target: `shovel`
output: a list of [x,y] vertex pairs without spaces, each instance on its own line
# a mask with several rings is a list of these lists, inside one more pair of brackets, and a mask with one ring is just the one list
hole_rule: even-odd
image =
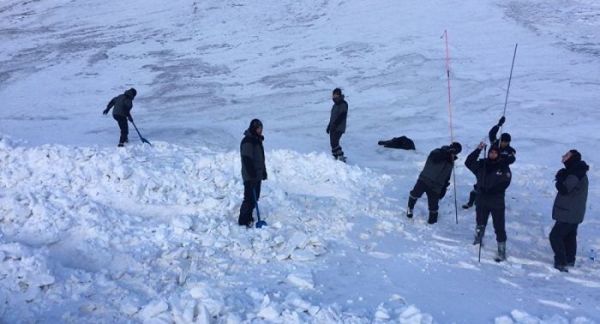
[[257,212],[257,217],[256,228],[260,228],[267,225],[267,224],[265,221],[261,220],[260,213],[255,190],[253,190],[253,195],[256,208]]

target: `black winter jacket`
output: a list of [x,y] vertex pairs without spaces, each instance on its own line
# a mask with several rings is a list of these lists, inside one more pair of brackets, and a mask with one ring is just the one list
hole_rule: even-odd
[[344,99],[343,94],[339,102],[334,104],[331,109],[330,120],[327,128],[329,132],[333,133],[337,132],[340,133],[344,133],[346,129],[346,123],[348,111],[348,104]]
[[244,182],[249,181],[258,181],[267,179],[267,174],[265,164],[265,157],[263,144],[264,136],[259,136],[247,129],[244,134],[246,136],[241,140],[240,148],[242,167],[242,177]]
[[135,96],[133,91],[131,89],[126,91],[122,94],[118,96],[113,98],[108,104],[106,109],[107,111],[114,107],[113,112],[113,116],[117,116],[130,117],[130,112],[133,107],[133,100]]
[[504,202],[505,192],[510,184],[512,176],[509,166],[498,158],[494,161],[487,159],[478,159],[481,149],[475,149],[466,159],[465,164],[470,171],[474,173],[477,179],[476,187],[478,194],[476,202],[479,205],[496,208],[504,208],[505,204]]
[[424,167],[418,179],[423,182],[432,190],[439,194],[441,194],[448,187],[450,178],[453,168],[455,159],[449,151],[450,147],[448,146],[444,146],[436,149],[430,152]]

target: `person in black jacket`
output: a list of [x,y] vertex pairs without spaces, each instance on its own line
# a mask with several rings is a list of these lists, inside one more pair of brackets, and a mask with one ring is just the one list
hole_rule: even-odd
[[[497,134],[500,128],[504,123],[506,119],[503,115],[498,122],[498,124],[493,126],[490,130],[488,134],[489,140],[491,145],[499,148],[500,155],[499,157],[502,162],[510,165],[514,163],[516,159],[516,150],[510,146],[511,139],[511,135],[508,133],[502,133],[498,142]],[[470,193],[468,202],[461,207],[464,209],[468,209],[474,205],[477,194],[475,186],[474,188]]]
[[262,180],[267,180],[267,173],[265,165],[265,157],[263,144],[264,138],[262,134],[263,128],[262,122],[258,119],[253,119],[248,128],[244,133],[244,137],[241,142],[240,146],[240,150],[242,169],[241,169],[244,186],[244,196],[239,215],[238,224],[252,227],[253,220],[252,213],[260,197],[261,185]]
[[103,113],[105,116],[114,106],[113,113],[113,117],[117,122],[120,129],[119,147],[123,147],[128,141],[128,124],[127,120],[132,121],[131,111],[133,107],[133,101],[137,93],[136,89],[132,88],[127,90],[122,94],[111,99]]
[[429,224],[435,224],[438,219],[438,206],[439,200],[443,198],[450,183],[449,181],[457,155],[461,152],[462,147],[460,143],[455,142],[448,146],[444,146],[431,151],[414,187],[410,192],[408,203],[408,207],[406,217],[413,218],[413,209],[416,203],[417,199],[421,197],[423,193],[426,193],[428,201],[429,216],[428,221]]
[[326,129],[327,134],[329,134],[332,154],[335,159],[345,162],[347,161],[340,145],[340,140],[346,129],[346,124],[348,109],[348,104],[345,100],[340,88],[335,88],[332,93],[332,99],[334,103],[331,110],[330,119],[329,123]]
[[583,221],[586,209],[586,205],[588,193],[588,180],[587,173],[589,166],[583,161],[580,153],[576,150],[571,150],[562,156],[562,161],[565,167],[559,170],[555,177],[557,193],[554,203],[552,213],[552,217],[556,222],[550,233],[549,237],[552,249],[554,253],[554,267],[562,272],[568,272],[567,266],[573,267],[575,262],[577,246],[576,240],[578,225]]
[[478,194],[476,200],[476,219],[477,223],[475,233],[475,239],[473,244],[481,244],[485,231],[489,216],[491,214],[496,235],[496,240],[498,244],[498,254],[496,258],[497,261],[502,261],[506,259],[506,245],[507,237],[505,229],[505,191],[509,187],[512,175],[508,164],[500,159],[500,149],[496,146],[491,146],[488,152],[487,158],[478,160],[479,153],[487,145],[482,141],[477,148],[468,156],[465,162],[466,167],[475,174],[477,179],[476,186]]

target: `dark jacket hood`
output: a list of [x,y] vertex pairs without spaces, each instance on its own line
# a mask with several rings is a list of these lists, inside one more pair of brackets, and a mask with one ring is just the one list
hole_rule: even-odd
[[264,141],[264,136],[262,135],[258,135],[254,132],[249,129],[248,129],[244,131],[244,136],[246,136],[257,139],[261,141]]
[[585,176],[588,170],[589,170],[589,166],[585,161],[579,160],[577,161],[571,161],[573,162],[568,161],[564,163],[568,173],[576,175],[579,179],[580,179]]

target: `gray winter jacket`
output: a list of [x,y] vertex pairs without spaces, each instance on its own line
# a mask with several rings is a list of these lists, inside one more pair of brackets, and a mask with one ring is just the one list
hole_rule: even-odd
[[338,132],[339,133],[344,133],[346,129],[346,122],[348,110],[348,103],[344,100],[342,95],[342,99],[340,102],[333,105],[331,111],[330,120],[328,125],[328,129],[330,133]]
[[451,155],[448,151],[449,147],[446,146],[433,150],[428,157],[425,165],[418,179],[426,184],[432,190],[439,194],[447,188],[453,168],[454,162]]
[[135,96],[135,94],[131,89],[126,91],[122,94],[114,98],[109,102],[107,106],[107,111],[114,106],[113,112],[113,116],[119,116],[128,117],[130,116],[130,112],[133,107],[133,103],[132,102]]
[[556,176],[556,187],[558,191],[553,206],[552,218],[556,221],[573,224],[578,224],[582,222],[584,218],[588,193],[588,180],[587,173],[589,166],[583,161],[579,161],[564,169],[559,170]]
[[265,158],[263,144],[264,136],[259,136],[247,129],[244,134],[245,136],[241,142],[240,149],[242,164],[242,177],[244,182],[266,180],[267,174],[265,164]]

